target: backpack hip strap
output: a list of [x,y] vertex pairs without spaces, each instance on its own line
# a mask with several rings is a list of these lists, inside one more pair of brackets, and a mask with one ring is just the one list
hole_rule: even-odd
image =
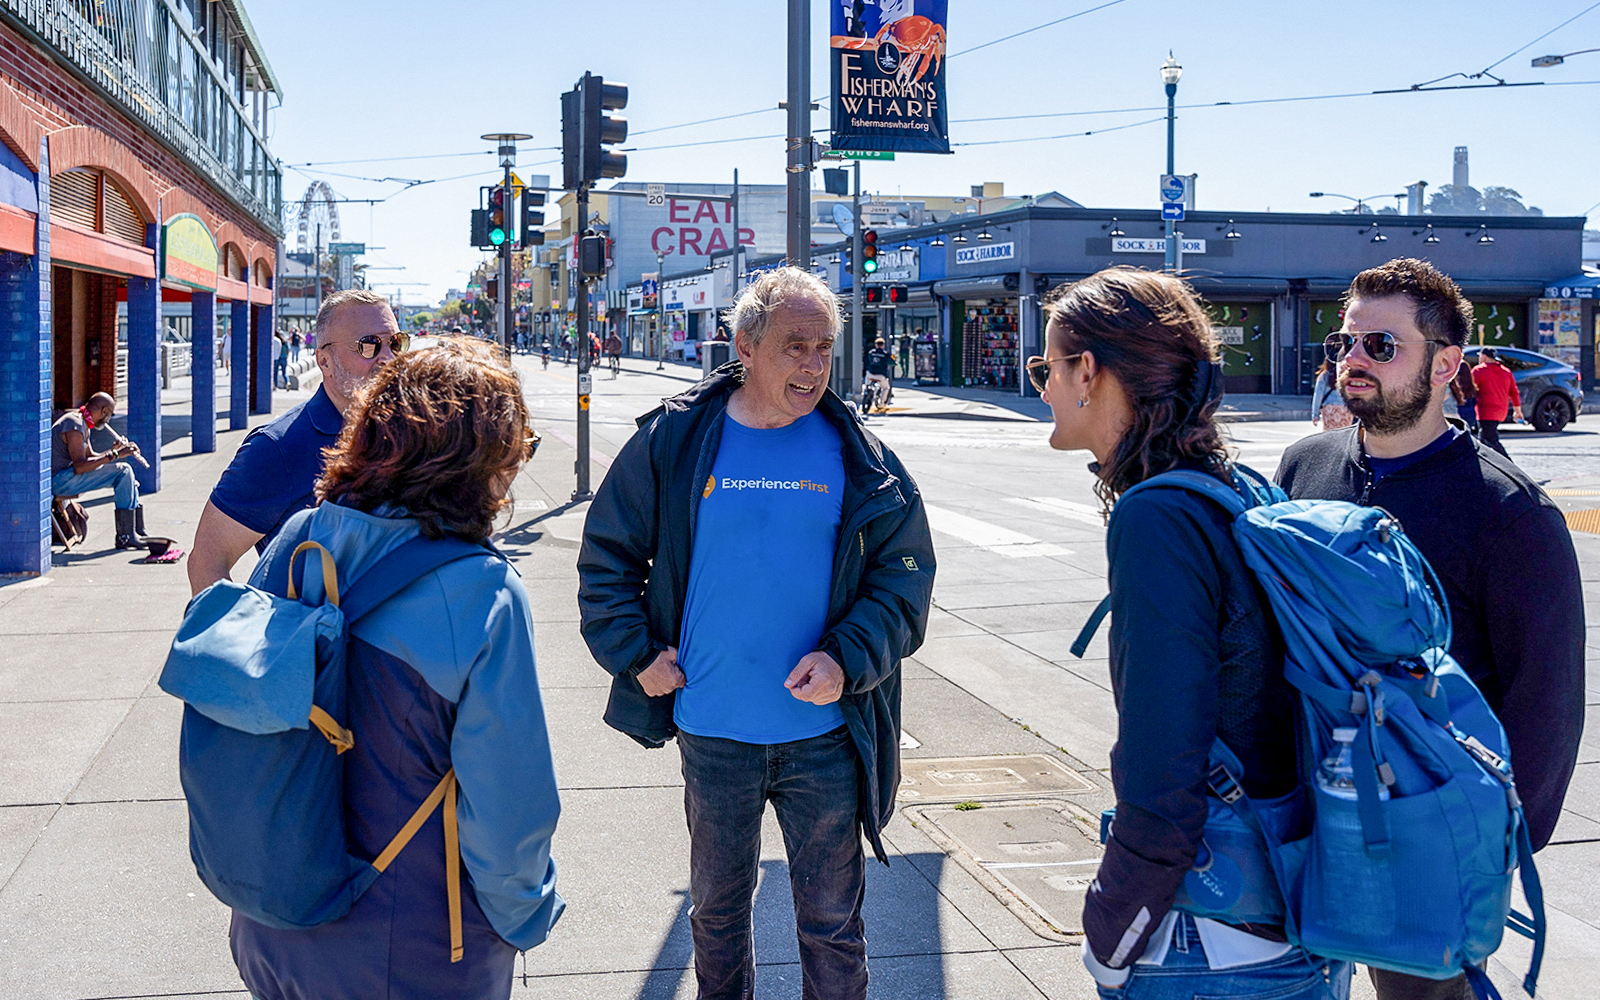
[[406,823],[371,864],[380,874],[390,865],[440,804],[444,803],[444,842],[447,891],[447,901],[452,963],[461,961],[464,956],[460,885],[460,856],[457,811],[457,783],[453,767],[439,782]]

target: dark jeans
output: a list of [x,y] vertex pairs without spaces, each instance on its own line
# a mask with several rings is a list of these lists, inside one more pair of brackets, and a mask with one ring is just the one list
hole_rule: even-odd
[[1369,967],[1368,972],[1379,1000],[1473,1000],[1474,994],[1465,974],[1446,980],[1435,980]]
[[857,823],[858,757],[846,728],[841,727],[825,735],[791,743],[763,745],[679,733],[691,851],[690,865],[691,927],[700,1000],[749,1000],[755,993],[752,908],[759,867],[761,825],[766,803],[772,801],[786,846],[798,935],[804,1000],[861,1000],[866,996],[868,977],[862,910],[865,887],[864,857]]
[[1509,456],[1502,445],[1499,436],[1499,426],[1502,421],[1479,418],[1480,440],[1486,445],[1509,459]]

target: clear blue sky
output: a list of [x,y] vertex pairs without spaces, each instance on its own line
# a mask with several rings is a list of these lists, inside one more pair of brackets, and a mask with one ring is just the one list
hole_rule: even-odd
[[[288,163],[484,151],[483,132],[527,132],[519,172],[560,174],[547,147],[559,146],[559,97],[586,69],[631,85],[629,181],[726,182],[736,167],[747,184],[783,182],[782,138],[651,151],[652,146],[784,132],[786,4],[781,0],[736,3],[705,0],[438,3],[280,0],[247,7],[285,92],[272,135],[273,152]],[[1398,89],[1456,72],[1475,73],[1584,9],[1592,0],[1433,3],[1131,0],[964,55],[962,50],[1092,7],[1105,0],[950,0],[948,96],[953,143],[1058,135],[1157,118],[1149,111],[999,122],[961,122],[964,118],[1154,107],[1165,103],[1157,69],[1170,47],[1184,67],[1179,105]],[[1178,171],[1198,173],[1199,208],[1222,211],[1322,211],[1335,206],[1306,196],[1312,189],[1366,195],[1450,182],[1452,147],[1470,146],[1473,186],[1506,185],[1551,215],[1580,215],[1600,203],[1598,86],[1544,86],[1181,110],[1177,128]],[[1003,180],[1008,194],[1063,193],[1089,206],[1153,208],[1165,154],[1164,126],[1158,123],[1093,136],[958,148],[952,156],[901,156],[895,163],[863,165],[864,184],[887,194],[964,194],[970,184]],[[415,187],[378,206],[341,205],[345,238],[380,246],[365,262],[404,269],[373,272],[373,283],[405,280],[404,301],[436,300],[480,258],[467,244],[467,220],[479,186],[498,176],[491,156],[326,165],[323,170],[369,178],[456,179]],[[1600,81],[1600,52],[1552,69],[1530,69],[1530,57],[1600,46],[1599,8],[1495,68],[1508,81]],[[813,95],[826,95],[827,2],[813,0]],[[345,197],[382,197],[401,186],[317,173]],[[645,134],[644,130],[764,108],[775,109],[730,121]],[[288,170],[284,197],[298,199],[312,175]],[[826,104],[813,124],[827,126]]]

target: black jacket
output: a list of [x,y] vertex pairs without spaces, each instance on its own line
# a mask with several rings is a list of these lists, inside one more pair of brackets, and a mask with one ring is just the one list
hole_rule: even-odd
[[[675,735],[673,694],[651,699],[635,678],[662,649],[679,644],[698,504],[719,449],[727,398],[742,381],[742,370],[735,362],[639,419],[640,429],[619,452],[589,510],[579,562],[581,630],[594,658],[614,677],[604,721],[648,747],[659,747]],[[818,648],[836,659],[847,676],[839,704],[862,763],[860,821],[880,861],[888,861],[878,833],[892,814],[899,783],[900,661],[918,648],[924,637],[935,572],[932,541],[920,493],[896,457],[861,426],[839,398],[829,390],[817,405],[841,434],[846,482],[826,629]]]
[[1584,720],[1585,626],[1579,568],[1565,518],[1538,486],[1510,461],[1463,433],[1444,449],[1374,482],[1355,427],[1308,437],[1287,449],[1276,477],[1291,498],[1343,500],[1382,508],[1396,517],[1439,576],[1447,596],[1454,629],[1451,653],[1476,683],[1507,731],[1518,792],[1523,802],[1534,849],[1542,848],[1553,832],[1576,760]]
[[1267,603],[1232,536],[1232,516],[1217,504],[1183,489],[1146,489],[1117,503],[1108,528],[1107,545],[1111,602],[1110,669],[1119,735],[1111,753],[1111,775],[1117,799],[1116,819],[1096,879],[1087,894],[1083,918],[1087,944],[1101,964],[1120,969],[1140,957],[1196,859],[1208,811],[1207,760],[1213,741],[1220,737],[1241,759],[1245,790],[1255,798],[1275,798],[1296,785],[1295,694],[1283,676],[1284,645]]

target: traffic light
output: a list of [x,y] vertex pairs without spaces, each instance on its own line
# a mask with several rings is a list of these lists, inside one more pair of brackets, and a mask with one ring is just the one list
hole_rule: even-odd
[[886,301],[892,305],[903,305],[907,303],[909,299],[909,286],[897,284],[898,285],[890,285],[886,287],[887,296]]
[[627,171],[627,156],[603,148],[624,142],[628,134],[628,123],[624,117],[606,115],[605,111],[620,110],[626,107],[629,97],[627,84],[606,83],[602,77],[586,73],[578,88],[582,96],[582,150],[580,159],[583,181],[622,177]]
[[521,208],[520,247],[527,248],[544,244],[545,240],[542,230],[545,221],[543,212],[535,210],[546,204],[546,196],[544,192],[525,188]]
[[580,240],[579,249],[579,271],[585,278],[603,276],[606,271],[606,237],[586,233]]
[[489,213],[487,209],[472,209],[471,216],[471,245],[475,247],[485,247],[489,245]]
[[878,234],[876,230],[867,229],[862,232],[862,257],[861,268],[863,274],[868,275],[875,273],[879,269],[878,254]]
[[629,127],[625,118],[604,113],[625,108],[629,99],[627,84],[605,82],[603,78],[586,72],[573,90],[562,95],[563,187],[575,191],[580,184],[607,178],[622,177],[627,171],[627,156],[604,148],[625,142]]
[[499,278],[496,276],[491,276],[486,278],[485,289],[485,294],[487,298],[498,301],[499,299]]
[[884,296],[885,286],[881,285],[866,285],[863,290],[865,305],[880,305],[884,300]]
[[508,223],[505,187],[497,186],[490,189],[488,216],[489,227],[487,236],[489,245],[498,247],[508,240]]

